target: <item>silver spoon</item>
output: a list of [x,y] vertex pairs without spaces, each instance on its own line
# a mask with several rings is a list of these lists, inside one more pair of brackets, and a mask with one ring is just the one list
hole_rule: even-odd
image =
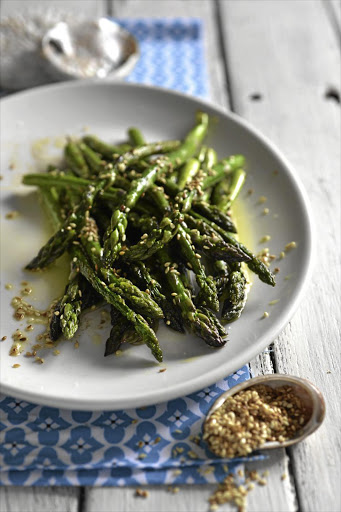
[[205,421],[224,403],[227,398],[232,396],[245,389],[261,384],[274,388],[280,387],[285,385],[294,388],[295,394],[299,396],[306,407],[309,414],[309,418],[303,427],[297,431],[293,437],[283,442],[274,441],[265,443],[256,450],[265,450],[291,446],[301,441],[310,435],[319,428],[323,421],[325,416],[325,401],[320,391],[311,383],[308,380],[294,376],[277,374],[272,374],[253,378],[233,387],[221,395],[214,403],[208,413]]
[[104,78],[108,77],[117,78],[126,76],[134,67],[139,57],[138,43],[132,35],[118,24],[106,18],[101,18],[95,21],[84,21],[79,23],[59,22],[46,32],[42,40],[42,54],[49,66],[49,72],[57,79]]

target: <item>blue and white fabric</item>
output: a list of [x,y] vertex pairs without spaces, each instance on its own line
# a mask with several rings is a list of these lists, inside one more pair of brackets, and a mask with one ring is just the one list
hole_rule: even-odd
[[[1,457],[0,484],[5,485],[96,485],[105,486],[120,485],[205,483],[219,481],[227,472],[226,461],[215,458],[202,441],[201,436],[203,420],[211,405],[222,392],[250,377],[248,367],[244,367],[218,383],[185,397],[149,407],[117,411],[94,412],[90,411],[73,411],[37,405],[12,397],[0,396]],[[118,21],[134,34],[140,43],[141,58],[127,81],[158,85],[207,98],[208,90],[203,50],[201,21],[193,19],[130,19]],[[243,460],[228,462],[229,471],[233,471]]]

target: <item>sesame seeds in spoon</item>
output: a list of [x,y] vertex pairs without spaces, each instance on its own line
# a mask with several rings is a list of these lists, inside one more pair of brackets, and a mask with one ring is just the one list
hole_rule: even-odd
[[220,457],[229,458],[248,455],[254,451],[290,446],[299,442],[311,434],[322,424],[325,413],[325,404],[322,395],[318,389],[308,381],[294,376],[276,374],[257,377],[236,386],[221,395],[211,408],[204,423],[203,438],[207,443],[211,451]]

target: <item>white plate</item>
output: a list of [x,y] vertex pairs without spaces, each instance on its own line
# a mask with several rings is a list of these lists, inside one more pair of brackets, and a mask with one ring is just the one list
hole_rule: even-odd
[[[68,408],[99,410],[143,406],[179,397],[209,385],[237,370],[265,348],[285,326],[297,306],[310,267],[312,240],[311,222],[305,192],[295,172],[276,148],[259,133],[238,117],[199,100],[157,88],[119,83],[77,82],[39,88],[3,99],[1,111],[2,141],[2,227],[1,336],[8,336],[1,344],[1,372],[2,392],[38,403]],[[244,153],[247,159],[248,181],[238,203],[238,211],[244,211],[244,221],[241,227],[241,238],[256,252],[267,245],[273,254],[279,254],[288,242],[295,241],[298,247],[271,265],[280,267],[275,289],[264,284],[255,276],[244,313],[229,329],[229,341],[223,349],[210,349],[199,337],[177,335],[164,327],[160,328],[158,335],[164,354],[164,365],[157,364],[145,346],[129,347],[121,357],[103,357],[104,345],[109,326],[99,327],[100,316],[87,315],[78,338],[80,346],[77,350],[72,342],[64,341],[59,344],[60,355],[54,356],[52,349],[44,352],[45,363],[40,365],[25,357],[12,358],[8,355],[13,331],[21,325],[13,319],[9,301],[21,289],[20,282],[26,278],[33,286],[32,302],[43,308],[63,289],[63,278],[52,279],[51,273],[28,274],[21,269],[37,251],[48,235],[34,188],[19,186],[21,174],[34,170],[34,154],[39,153],[50,160],[52,153],[60,155],[60,136],[71,134],[79,135],[88,130],[113,143],[124,139],[126,128],[133,125],[141,127],[148,141],[182,137],[193,124],[195,113],[199,108],[205,110],[216,119],[207,142],[217,150],[220,157],[235,153]],[[4,215],[11,210],[19,210],[19,218],[8,220]],[[258,241],[268,233],[272,239],[264,245]],[[259,196],[268,197],[265,205],[258,202]],[[37,329],[28,334],[32,345]],[[14,285],[12,290],[5,290],[6,282]],[[262,213],[264,207],[270,208],[268,216]],[[22,364],[19,369],[11,368],[14,363]],[[269,318],[263,318],[264,311],[270,312]],[[248,196],[247,190],[253,188],[253,194]],[[280,299],[274,306],[268,302]],[[16,169],[9,170],[11,162]]]

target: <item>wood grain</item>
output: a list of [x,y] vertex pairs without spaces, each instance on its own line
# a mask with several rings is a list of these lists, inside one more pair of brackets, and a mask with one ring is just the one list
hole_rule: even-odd
[[224,72],[224,63],[222,51],[219,41],[219,33],[216,27],[216,16],[215,3],[210,0],[164,0],[157,2],[154,0],[112,0],[112,16],[117,17],[193,17],[200,18],[204,26],[204,39],[206,58],[210,80],[210,99],[223,107],[229,107],[229,97]]
[[33,487],[29,488],[21,487],[8,487],[3,489],[0,495],[0,511],[5,512],[77,512],[79,500],[79,488],[63,487]]
[[47,8],[52,8],[58,11],[74,12],[83,16],[100,16],[106,13],[106,0],[57,0],[59,1],[51,0],[1,0],[1,17],[12,15],[17,15],[25,12],[26,14],[30,11],[38,11],[43,12]]
[[[339,222],[339,106],[335,100],[325,97],[329,88],[340,91],[339,53],[334,28],[322,2],[308,0],[287,2],[278,0],[274,2],[254,0],[212,2],[208,0],[112,0],[110,12],[116,17],[159,16],[194,16],[203,19],[205,28],[205,45],[211,83],[211,99],[225,108],[232,104],[236,112],[252,122],[276,143],[293,164],[305,186],[314,207],[316,231],[316,263],[310,286],[296,315],[274,343],[274,351],[261,354],[250,364],[254,375],[276,371],[304,376],[316,383],[325,394],[328,410],[325,425],[308,440],[287,453],[283,450],[272,452],[268,461],[256,464],[259,471],[270,469],[267,486],[256,488],[248,497],[248,512],[340,512],[339,484],[340,466],[337,457],[340,452],[338,432],[340,424],[338,401],[339,389],[338,369],[340,361],[338,356],[339,296]],[[129,512],[147,510],[151,512],[207,511],[207,499],[214,486],[181,486],[179,494],[173,494],[164,487],[149,487],[149,499],[135,498],[133,488],[87,488],[82,512]],[[8,488],[2,493],[1,512],[75,511],[78,505],[79,490],[75,488],[30,489]],[[106,5],[104,1],[58,0],[58,8],[75,9],[94,15],[103,14]],[[29,7],[43,4],[37,0],[3,0],[1,14],[5,15]],[[331,5],[339,19],[339,2],[333,1]],[[252,93],[261,93],[261,101],[251,101]],[[43,5],[57,5],[51,0],[44,0]],[[232,510],[227,504],[219,510],[226,512]],[[290,475],[284,480],[280,479],[284,473]]]
[[341,4],[340,0],[329,0],[331,1],[327,3],[330,3],[332,12],[334,16],[339,30],[339,34],[340,34],[341,26]]
[[[231,89],[237,112],[255,124],[280,147],[292,163],[305,186],[315,212],[316,252],[315,269],[304,300],[289,325],[282,333],[275,344],[275,357],[276,371],[298,375],[310,379],[323,391],[327,402],[327,417],[321,430],[292,450],[291,454],[300,510],[309,512],[340,511],[340,496],[335,494],[340,476],[339,458],[340,440],[336,430],[340,427],[339,388],[339,293],[339,202],[336,192],[339,188],[340,136],[340,106],[334,99],[325,97],[330,87],[340,92],[340,60],[334,34],[321,3],[305,1],[290,2],[247,2],[220,2],[226,33],[225,39],[231,75]],[[262,94],[262,101],[252,101],[250,95],[255,92]]]

